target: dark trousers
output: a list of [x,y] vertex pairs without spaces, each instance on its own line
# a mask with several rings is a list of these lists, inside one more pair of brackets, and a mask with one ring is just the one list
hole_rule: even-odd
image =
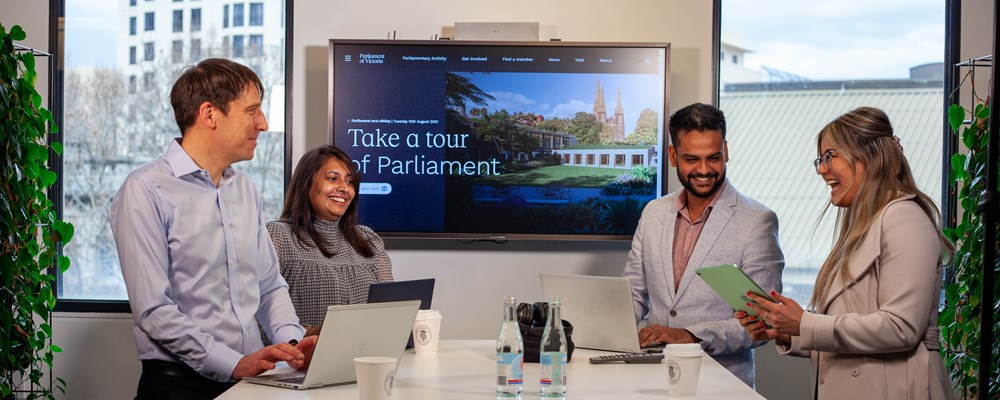
[[201,375],[185,364],[156,360],[141,360],[142,366],[142,372],[138,386],[136,400],[188,400],[213,399],[232,387],[235,383],[229,382],[217,382]]

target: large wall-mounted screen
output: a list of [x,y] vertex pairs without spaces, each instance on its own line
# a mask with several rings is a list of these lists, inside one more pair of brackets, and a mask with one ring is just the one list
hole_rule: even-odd
[[375,41],[330,40],[329,141],[349,153],[362,176],[361,192],[356,196],[361,221],[384,236],[480,239],[631,239],[644,205],[665,191],[663,174],[665,120],[668,112],[670,44],[654,43],[484,42],[469,41]]

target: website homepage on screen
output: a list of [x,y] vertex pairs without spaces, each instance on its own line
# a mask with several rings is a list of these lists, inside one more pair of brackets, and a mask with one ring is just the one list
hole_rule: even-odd
[[662,192],[661,172],[663,120],[667,106],[669,46],[607,46],[414,42],[335,41],[331,41],[331,142],[351,155],[363,179],[358,201],[361,222],[388,236],[503,238],[525,235],[628,236],[633,232],[643,206]]

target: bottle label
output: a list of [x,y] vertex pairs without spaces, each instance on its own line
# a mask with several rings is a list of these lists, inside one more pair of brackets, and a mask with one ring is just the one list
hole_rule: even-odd
[[497,353],[497,385],[522,385],[523,381],[523,354],[519,353]]
[[566,373],[565,366],[567,362],[567,354],[560,352],[544,352],[540,354],[541,373],[540,384],[544,386],[551,385],[566,385]]

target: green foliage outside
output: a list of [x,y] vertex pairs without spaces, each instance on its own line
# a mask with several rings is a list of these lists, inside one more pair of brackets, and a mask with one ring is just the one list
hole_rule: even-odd
[[[3,156],[0,165],[0,274],[0,295],[3,305],[0,309],[0,397],[8,398],[16,394],[31,399],[54,399],[51,376],[53,354],[62,350],[52,342],[51,312],[55,305],[55,267],[64,272],[70,267],[70,259],[60,254],[61,245],[71,240],[74,230],[72,225],[57,219],[46,191],[58,178],[47,166],[51,150],[60,155],[63,149],[60,143],[46,144],[49,129],[56,132],[52,113],[41,107],[42,99],[34,87],[37,78],[34,55],[30,52],[17,52],[12,42],[24,40],[26,36],[20,26],[14,25],[9,33],[0,23],[0,140]],[[64,392],[65,382],[56,377],[55,389]]]
[[[989,139],[988,123],[990,108],[984,103],[979,102],[971,113],[972,123],[967,125],[962,122],[967,118],[967,111],[958,105],[952,105],[949,110],[949,122],[952,129],[967,149],[968,153],[957,153],[952,156],[950,178],[953,188],[958,189],[957,200],[962,211],[961,217],[954,228],[945,229],[946,236],[956,243],[957,248],[950,275],[944,285],[946,305],[938,316],[944,344],[942,351],[954,388],[956,398],[972,399],[981,398],[1000,399],[1000,371],[997,367],[1000,360],[1000,340],[994,339],[992,350],[993,364],[992,381],[989,385],[988,393],[982,394],[977,386],[979,366],[978,354],[981,346],[981,318],[983,311],[996,314],[1000,311],[998,304],[981,304],[980,300],[983,292],[982,272],[984,268],[1000,269],[1000,262],[992,266],[983,265],[983,245],[985,237],[982,215],[977,212],[977,207],[987,189],[986,184],[987,147]],[[1000,318],[995,317],[991,331],[994,338],[1000,337]],[[1000,293],[1000,279],[994,282],[994,293]],[[999,236],[990,240],[1000,240]]]

